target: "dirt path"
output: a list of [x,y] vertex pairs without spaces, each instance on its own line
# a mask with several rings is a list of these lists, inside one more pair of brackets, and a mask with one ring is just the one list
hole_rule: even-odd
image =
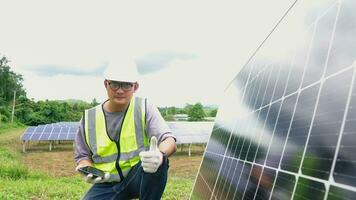
[[49,151],[47,148],[46,150],[36,151],[29,151],[24,154],[24,161],[25,165],[29,167],[30,170],[35,170],[44,172],[51,176],[55,177],[72,176],[76,174],[75,170],[75,164],[73,159],[74,155],[72,150],[68,149],[56,149],[53,151]]

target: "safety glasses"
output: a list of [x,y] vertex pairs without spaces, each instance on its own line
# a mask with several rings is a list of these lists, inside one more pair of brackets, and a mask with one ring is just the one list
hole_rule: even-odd
[[122,88],[122,90],[127,91],[133,90],[132,89],[134,85],[135,84],[130,82],[126,82],[112,81],[108,80],[108,83],[111,89],[115,91],[119,89],[120,88]]

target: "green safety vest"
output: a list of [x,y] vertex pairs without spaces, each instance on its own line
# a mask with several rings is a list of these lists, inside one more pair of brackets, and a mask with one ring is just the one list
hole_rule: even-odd
[[148,149],[149,142],[145,131],[146,127],[145,118],[145,100],[138,97],[132,97],[125,114],[119,135],[119,142],[113,141],[108,135],[106,125],[105,115],[103,109],[103,103],[93,108],[86,110],[84,114],[85,132],[84,137],[88,146],[92,153],[93,166],[106,172],[110,172],[110,177],[109,181],[116,181],[120,182],[129,173],[130,169],[138,163],[140,159],[139,157],[139,153]]

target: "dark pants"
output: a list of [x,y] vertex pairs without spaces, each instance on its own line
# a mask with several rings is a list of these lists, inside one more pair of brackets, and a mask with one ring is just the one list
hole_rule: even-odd
[[168,159],[167,162],[163,162],[163,163],[159,168],[156,173],[148,173],[144,172],[140,162],[132,169],[128,175],[124,180],[120,182],[104,183],[98,183],[93,185],[88,191],[83,198],[85,200],[93,199],[98,200],[103,199],[119,199],[121,200],[137,198],[144,200],[160,200],[165,188],[167,180],[167,175],[169,164]]

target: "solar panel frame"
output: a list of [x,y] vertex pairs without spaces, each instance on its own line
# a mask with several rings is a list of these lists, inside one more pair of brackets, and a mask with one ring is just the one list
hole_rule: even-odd
[[[355,112],[356,104],[355,80],[356,74],[356,40],[349,32],[356,34],[356,23],[354,11],[356,3],[349,0],[326,0],[316,6],[311,2],[300,0],[295,2],[291,15],[309,12],[304,22],[306,38],[298,44],[300,48],[289,54],[283,61],[291,64],[284,70],[282,62],[274,61],[265,52],[272,51],[273,42],[281,38],[276,36],[279,32],[272,34],[231,83],[226,91],[226,105],[219,109],[215,125],[209,140],[190,199],[340,199],[354,199],[356,195],[356,134],[354,122],[356,118]],[[266,190],[265,182],[261,177],[269,177],[272,188]],[[279,26],[286,28],[283,33],[288,33],[286,22]],[[210,159],[208,165],[206,159]]]

